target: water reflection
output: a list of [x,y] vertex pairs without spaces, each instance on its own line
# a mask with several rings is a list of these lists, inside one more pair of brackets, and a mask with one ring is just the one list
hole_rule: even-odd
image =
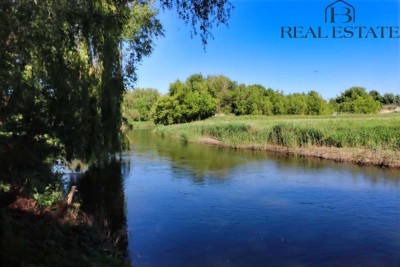
[[396,266],[400,261],[400,181],[400,170],[388,170],[372,167],[362,167],[351,164],[342,164],[329,161],[252,151],[236,151],[192,144],[187,145],[158,139],[147,130],[132,132],[132,151],[125,156],[131,158],[131,171],[126,181],[127,212],[129,236],[128,250],[135,266],[377,266]]
[[135,148],[135,152],[157,152],[157,156],[161,156],[167,158],[173,164],[173,168],[179,171],[183,169],[189,172],[195,179],[194,181],[201,183],[206,175],[211,175],[215,178],[220,178],[222,179],[227,177],[231,169],[238,165],[245,164],[241,157],[236,156],[228,150],[208,146],[193,144],[187,145],[172,141],[166,141],[158,138],[148,130],[139,130],[131,132],[130,137]]
[[126,219],[126,206],[124,190],[124,181],[129,172],[129,161],[122,161],[112,160],[112,161],[91,167],[87,172],[76,180],[79,190],[79,196],[82,201],[81,209],[87,214],[91,215],[95,224],[102,229],[104,237],[112,241],[115,247],[108,248],[113,255],[123,257],[127,257],[127,247],[128,241]]
[[287,155],[278,153],[259,151],[237,150],[198,144],[185,144],[175,141],[161,139],[154,134],[148,129],[131,131],[129,136],[135,152],[143,153],[150,152],[145,155],[154,158],[161,156],[167,158],[173,167],[178,173],[182,170],[187,171],[196,183],[202,183],[206,177],[213,179],[229,179],[231,170],[237,167],[258,162],[262,164],[269,164],[276,168],[283,170],[291,169],[301,171],[303,170],[320,172],[320,170],[333,169],[338,172],[343,171],[350,173],[353,178],[357,180],[360,176],[375,183],[392,183],[398,185],[400,184],[400,173],[398,169],[383,169],[379,167],[371,166],[361,166],[350,163],[339,163],[328,160],[307,157]]

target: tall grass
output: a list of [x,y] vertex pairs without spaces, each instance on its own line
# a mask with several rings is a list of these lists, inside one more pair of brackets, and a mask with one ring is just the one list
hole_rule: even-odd
[[400,114],[385,114],[381,115],[342,115],[337,117],[327,116],[275,116],[271,117],[261,116],[242,116],[236,117],[232,116],[213,118],[204,121],[168,126],[159,126],[154,130],[161,136],[181,140],[187,142],[200,142],[204,137],[216,139],[226,146],[232,147],[249,146],[259,146],[275,145],[293,148],[296,147],[323,146],[345,148],[359,148],[387,150],[400,150]]

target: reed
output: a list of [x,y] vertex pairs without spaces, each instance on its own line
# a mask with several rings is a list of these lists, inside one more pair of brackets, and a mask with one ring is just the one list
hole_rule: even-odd
[[154,131],[162,137],[179,140],[186,142],[203,142],[213,140],[213,144],[234,148],[242,148],[265,149],[272,146],[277,146],[292,149],[298,148],[302,149],[324,147],[350,149],[365,149],[371,151],[380,151],[393,152],[397,155],[400,151],[400,113],[391,114],[359,115],[319,116],[236,116],[214,117],[203,121],[167,126],[157,126]]

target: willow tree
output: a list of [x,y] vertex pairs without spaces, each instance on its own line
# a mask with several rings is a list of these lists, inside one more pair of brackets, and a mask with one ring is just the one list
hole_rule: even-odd
[[161,0],[157,2],[141,0],[1,0],[0,7],[0,123],[4,129],[18,136],[24,136],[31,140],[53,140],[61,146],[67,159],[78,158],[89,161],[111,153],[119,152],[122,147],[121,128],[121,111],[120,107],[125,87],[136,80],[136,67],[143,57],[152,53],[155,37],[163,35],[162,25],[156,16],[159,10],[171,9],[176,11],[181,19],[191,26],[191,33],[199,35],[204,45],[211,36],[210,30],[214,26],[226,22],[230,15],[231,5],[228,0]]

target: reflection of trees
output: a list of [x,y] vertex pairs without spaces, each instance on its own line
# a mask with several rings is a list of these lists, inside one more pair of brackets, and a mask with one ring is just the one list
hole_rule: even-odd
[[169,158],[174,169],[175,168],[187,170],[192,175],[196,182],[203,182],[205,176],[209,176],[212,178],[228,178],[230,170],[239,165],[245,164],[245,161],[236,155],[235,155],[229,150],[221,149],[205,145],[201,146],[196,144],[188,144],[188,145],[162,141],[159,141],[157,145],[157,150],[159,155]]
[[172,165],[172,171],[177,170],[186,170],[194,180],[196,182],[203,183],[205,176],[209,176],[212,178],[224,178],[228,177],[229,171],[239,165],[246,164],[244,158],[228,149],[223,149],[206,145],[192,144],[183,144],[177,141],[165,140],[156,136],[149,130],[135,130],[130,133],[129,137],[137,152],[142,152],[157,151],[158,155],[169,159]]
[[153,134],[148,130],[135,130],[130,133],[130,137],[134,146],[135,144],[135,151],[144,152],[157,151],[158,155],[169,159],[173,168],[172,171],[181,173],[180,170],[184,169],[195,182],[200,183],[204,182],[205,177],[214,178],[211,182],[223,182],[223,178],[228,178],[230,171],[234,168],[248,164],[257,161],[269,161],[272,165],[282,169],[301,169],[310,172],[314,171],[319,172],[328,168],[337,171],[350,172],[354,180],[361,175],[372,182],[378,182],[380,181],[400,184],[399,170],[393,169],[383,169],[372,166],[359,166],[355,164],[345,163],[338,163],[328,160],[324,160],[308,157],[295,156],[271,152],[242,150],[236,150],[199,144],[185,144],[175,141],[165,140]]
[[123,184],[125,176],[129,171],[129,163],[114,160],[107,163],[92,167],[78,180],[78,188],[80,197],[82,200],[82,211],[94,217],[93,221],[103,232],[105,238],[112,241],[114,247],[110,249],[113,255],[118,256],[127,256],[127,249],[128,239],[127,237],[125,201],[124,188]]

